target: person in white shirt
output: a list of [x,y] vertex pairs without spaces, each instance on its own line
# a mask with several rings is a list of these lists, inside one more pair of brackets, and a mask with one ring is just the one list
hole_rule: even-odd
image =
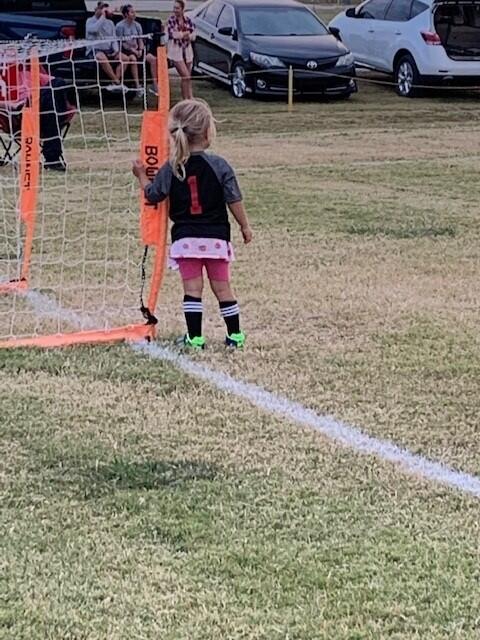
[[[87,54],[95,57],[104,72],[112,83],[105,88],[110,91],[118,91],[123,92],[127,90],[122,81],[126,68],[130,67],[131,62],[128,56],[121,52],[117,39],[115,25],[110,18],[113,14],[107,2],[99,1],[97,5],[93,16],[86,21],[86,40],[96,41],[87,50]],[[114,63],[117,63],[114,70]]]

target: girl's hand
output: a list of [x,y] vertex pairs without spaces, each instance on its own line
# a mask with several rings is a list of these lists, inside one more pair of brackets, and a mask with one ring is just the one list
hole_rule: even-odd
[[253,232],[249,225],[241,227],[241,231],[244,241],[245,244],[249,244],[252,241],[253,237]]
[[140,179],[145,176],[146,176],[146,171],[145,167],[143,163],[140,159],[137,159],[133,161],[132,166],[132,171],[135,176],[139,179]]

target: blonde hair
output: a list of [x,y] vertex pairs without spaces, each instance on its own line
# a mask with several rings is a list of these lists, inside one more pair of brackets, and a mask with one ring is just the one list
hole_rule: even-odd
[[191,154],[191,148],[195,146],[207,148],[214,139],[216,135],[215,119],[209,106],[203,99],[188,99],[180,102],[171,109],[169,119],[168,128],[170,136],[170,162],[175,176],[182,181],[186,178],[185,165]]

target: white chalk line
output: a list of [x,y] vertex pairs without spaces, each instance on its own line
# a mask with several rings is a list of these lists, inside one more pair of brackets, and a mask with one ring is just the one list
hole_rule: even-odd
[[[257,385],[240,381],[225,373],[193,360],[170,347],[157,343],[132,343],[132,348],[136,353],[145,355],[153,359],[165,361],[173,365],[186,374],[197,378],[222,391],[243,399],[260,409],[270,414],[312,429],[338,444],[359,454],[374,456],[381,460],[394,464],[410,475],[455,489],[480,499],[480,477],[456,470],[446,465],[413,453],[387,440],[382,440],[366,434],[356,427],[347,424],[331,416],[319,414],[297,402],[292,401],[285,397],[268,391]],[[26,292],[25,296],[39,312],[51,314],[54,310],[61,318],[80,328],[86,324],[79,314],[62,308],[46,296],[37,292]],[[89,316],[88,324],[93,320]]]

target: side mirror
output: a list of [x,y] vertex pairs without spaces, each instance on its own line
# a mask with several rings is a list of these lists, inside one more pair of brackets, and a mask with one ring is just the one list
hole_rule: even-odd
[[351,18],[356,18],[357,16],[355,7],[351,7],[347,9],[345,13],[345,16]]
[[340,33],[340,29],[335,27],[329,27],[329,30],[332,35],[337,39],[341,41]]
[[218,33],[221,35],[228,36],[233,36],[233,28],[231,27],[222,27],[218,29]]

